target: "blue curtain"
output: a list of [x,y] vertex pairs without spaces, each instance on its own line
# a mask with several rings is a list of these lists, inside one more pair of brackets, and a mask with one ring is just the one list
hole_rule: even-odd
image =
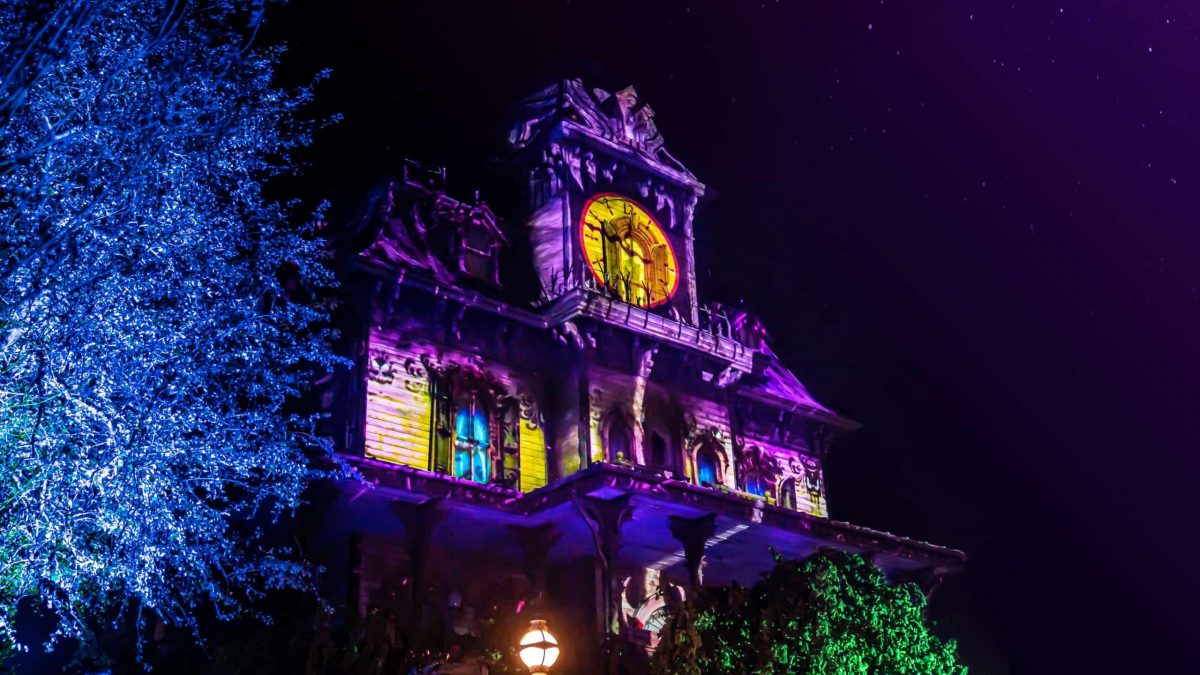
[[455,425],[455,437],[458,442],[469,442],[473,437],[473,431],[471,423],[470,412],[468,409],[461,409],[457,411]]
[[748,493],[758,496],[764,496],[764,490],[761,482],[757,477],[752,479],[748,480],[746,488]]
[[454,476],[462,478],[467,478],[486,485],[489,478],[489,465],[487,449],[490,443],[488,422],[486,414],[479,410],[471,411],[469,407],[457,411],[455,423],[455,447]]
[[488,422],[486,417],[482,411],[476,411],[474,414],[474,429],[473,438],[476,446],[487,447],[490,443]]
[[713,485],[717,485],[717,459],[714,452],[708,448],[702,448],[697,454],[698,483],[702,485],[706,484]]

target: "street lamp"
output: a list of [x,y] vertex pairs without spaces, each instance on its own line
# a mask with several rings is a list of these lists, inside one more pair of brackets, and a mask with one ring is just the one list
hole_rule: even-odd
[[557,640],[547,629],[547,622],[543,620],[532,620],[527,631],[521,638],[519,644],[519,656],[521,660],[531,673],[547,673],[557,660],[560,654],[560,650]]

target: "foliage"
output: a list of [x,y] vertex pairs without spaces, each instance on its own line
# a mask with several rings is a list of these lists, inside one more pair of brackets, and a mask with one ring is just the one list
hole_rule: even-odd
[[[373,609],[363,619],[338,626],[333,625],[330,615],[305,598],[300,606],[279,614],[284,619],[268,629],[243,630],[222,640],[212,662],[194,672],[203,673],[253,673],[257,675],[291,675],[297,673],[308,675],[365,675],[433,672],[439,662],[436,655],[417,653],[406,644],[396,616]],[[183,664],[170,664],[170,672],[180,672]]]
[[55,617],[54,641],[64,636],[87,640],[99,617],[117,614],[143,628],[156,619],[194,631],[205,613],[225,620],[240,615],[264,589],[304,586],[307,570],[261,537],[263,529],[295,507],[312,474],[313,421],[290,411],[290,405],[317,373],[333,365],[326,308],[309,300],[332,282],[312,233],[288,225],[293,208],[264,197],[263,182],[288,170],[290,151],[307,143],[313,128],[297,114],[311,90],[283,91],[271,83],[279,51],[251,46],[263,14],[262,1],[82,0],[8,0],[0,3],[0,634],[12,641],[17,607],[38,605]]
[[837,675],[860,674],[964,675],[967,669],[957,662],[954,641],[943,641],[932,634],[924,618],[925,599],[914,584],[891,584],[879,569],[858,556],[824,550],[803,561],[776,559],[776,566],[754,586],[708,590],[672,609],[652,663],[655,672],[687,675],[704,673]]
[[[277,603],[273,614],[280,618],[268,627],[234,624],[222,635],[213,637],[212,658],[163,660],[159,663],[170,673],[282,675],[367,675],[420,674],[440,672],[449,663],[464,656],[457,646],[445,651],[414,647],[406,636],[403,619],[394,613],[374,608],[363,617],[336,624],[332,613],[309,595],[301,596],[293,593],[289,597],[277,593],[275,600],[287,598],[284,603]],[[512,672],[492,669],[488,672]]]

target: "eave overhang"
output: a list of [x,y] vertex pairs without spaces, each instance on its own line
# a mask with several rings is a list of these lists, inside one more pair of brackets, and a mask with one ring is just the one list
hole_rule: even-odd
[[[882,568],[906,575],[922,571],[940,576],[961,571],[967,556],[961,551],[768,504],[761,500],[722,492],[663,477],[638,468],[600,463],[527,494],[364,458],[348,458],[379,496],[402,502],[417,503],[439,498],[449,509],[464,509],[494,523],[513,525],[557,524],[568,531],[582,527],[575,506],[583,495],[607,498],[630,493],[635,517],[625,528],[633,533],[622,546],[631,562],[644,565],[669,558],[676,547],[666,532],[667,515],[696,516],[715,513],[724,538],[709,543],[715,559],[729,561],[729,569],[740,572],[749,559],[759,566],[769,563],[768,546],[790,555],[804,555],[824,546],[866,555]],[[577,555],[587,553],[588,537],[581,529],[573,545],[568,535],[563,546]],[[483,543],[484,535],[473,535]],[[489,543],[498,547],[502,540]]]
[[862,428],[862,424],[854,420],[841,416],[826,409],[802,403],[770,394],[760,390],[748,388],[739,388],[736,393],[740,397],[760,403],[774,409],[790,412],[815,421],[827,424],[841,431],[852,432]]

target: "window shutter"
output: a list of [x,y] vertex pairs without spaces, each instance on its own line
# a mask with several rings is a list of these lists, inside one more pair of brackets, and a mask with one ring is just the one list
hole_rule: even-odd
[[667,249],[665,245],[659,244],[651,250],[652,268],[652,276],[648,280],[651,284],[651,292],[654,299],[665,298],[669,291],[669,258]]
[[453,407],[448,379],[445,375],[430,371],[429,376],[432,398],[431,458],[432,470],[437,473],[450,474],[453,414]]
[[501,453],[501,482],[504,487],[516,489],[519,485],[520,473],[520,431],[521,421],[518,405],[515,401],[510,400],[506,405],[501,416],[499,445]]

